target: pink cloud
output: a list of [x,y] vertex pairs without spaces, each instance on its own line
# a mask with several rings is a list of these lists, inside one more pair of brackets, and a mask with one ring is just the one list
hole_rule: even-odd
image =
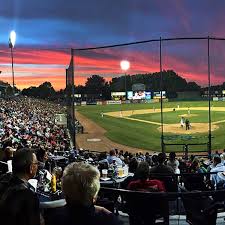
[[[130,69],[126,72],[129,74],[159,72],[159,55],[156,48],[151,49],[147,52],[134,47],[126,50],[120,48],[86,52],[81,54],[76,52],[75,59],[75,81],[76,85],[85,83],[88,76],[95,74],[102,75],[108,82],[113,77],[122,75],[125,73],[120,68],[120,60],[125,59],[129,60],[131,64]],[[54,50],[17,49],[15,53],[15,83],[20,89],[34,85],[35,87],[46,81],[50,81],[57,90],[65,87],[65,70],[69,63],[70,59],[70,52],[65,52]],[[196,56],[196,61],[192,60],[186,60],[186,58],[172,55],[164,51],[163,54],[163,70],[172,69],[189,81],[195,81],[200,84],[207,84],[207,61],[200,59]],[[0,60],[2,64],[2,72],[1,77],[2,79],[11,83],[11,66],[10,55],[4,52],[0,56]],[[216,72],[212,66],[212,83],[223,83],[223,65],[216,65]]]

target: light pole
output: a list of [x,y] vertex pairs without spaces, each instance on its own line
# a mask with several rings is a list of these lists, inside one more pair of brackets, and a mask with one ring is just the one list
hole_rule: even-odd
[[15,86],[14,77],[14,62],[13,53],[13,49],[15,45],[16,39],[16,33],[15,31],[11,31],[10,33],[9,40],[9,47],[11,51],[12,68],[12,72],[13,86],[13,95],[15,90],[14,88]]
[[130,67],[130,62],[126,60],[122,60],[120,63],[121,70],[122,69],[125,73],[125,98],[127,101],[127,89],[126,76],[126,72]]

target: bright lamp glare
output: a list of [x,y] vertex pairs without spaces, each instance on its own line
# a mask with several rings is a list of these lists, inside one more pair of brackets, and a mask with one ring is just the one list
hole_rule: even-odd
[[121,69],[126,71],[127,70],[130,68],[130,62],[126,60],[122,60],[120,63],[120,65]]
[[15,46],[16,38],[16,32],[14,30],[10,32],[10,42],[12,45],[13,48]]

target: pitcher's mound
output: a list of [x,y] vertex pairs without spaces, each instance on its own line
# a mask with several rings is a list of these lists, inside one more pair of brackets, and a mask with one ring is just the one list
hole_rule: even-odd
[[[208,131],[208,123],[191,123],[191,125],[190,130],[186,130],[185,126],[182,128],[179,123],[175,124],[167,124],[163,126],[164,130],[164,132],[168,133],[185,134],[203,133],[209,132]],[[219,128],[219,126],[214,124],[211,125],[211,130],[213,131]],[[161,131],[161,127],[156,128],[160,131]]]

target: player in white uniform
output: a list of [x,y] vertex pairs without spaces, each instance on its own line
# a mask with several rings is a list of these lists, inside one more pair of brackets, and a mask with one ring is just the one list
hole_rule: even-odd
[[185,118],[183,117],[181,117],[180,124],[182,128],[184,127],[185,123]]

